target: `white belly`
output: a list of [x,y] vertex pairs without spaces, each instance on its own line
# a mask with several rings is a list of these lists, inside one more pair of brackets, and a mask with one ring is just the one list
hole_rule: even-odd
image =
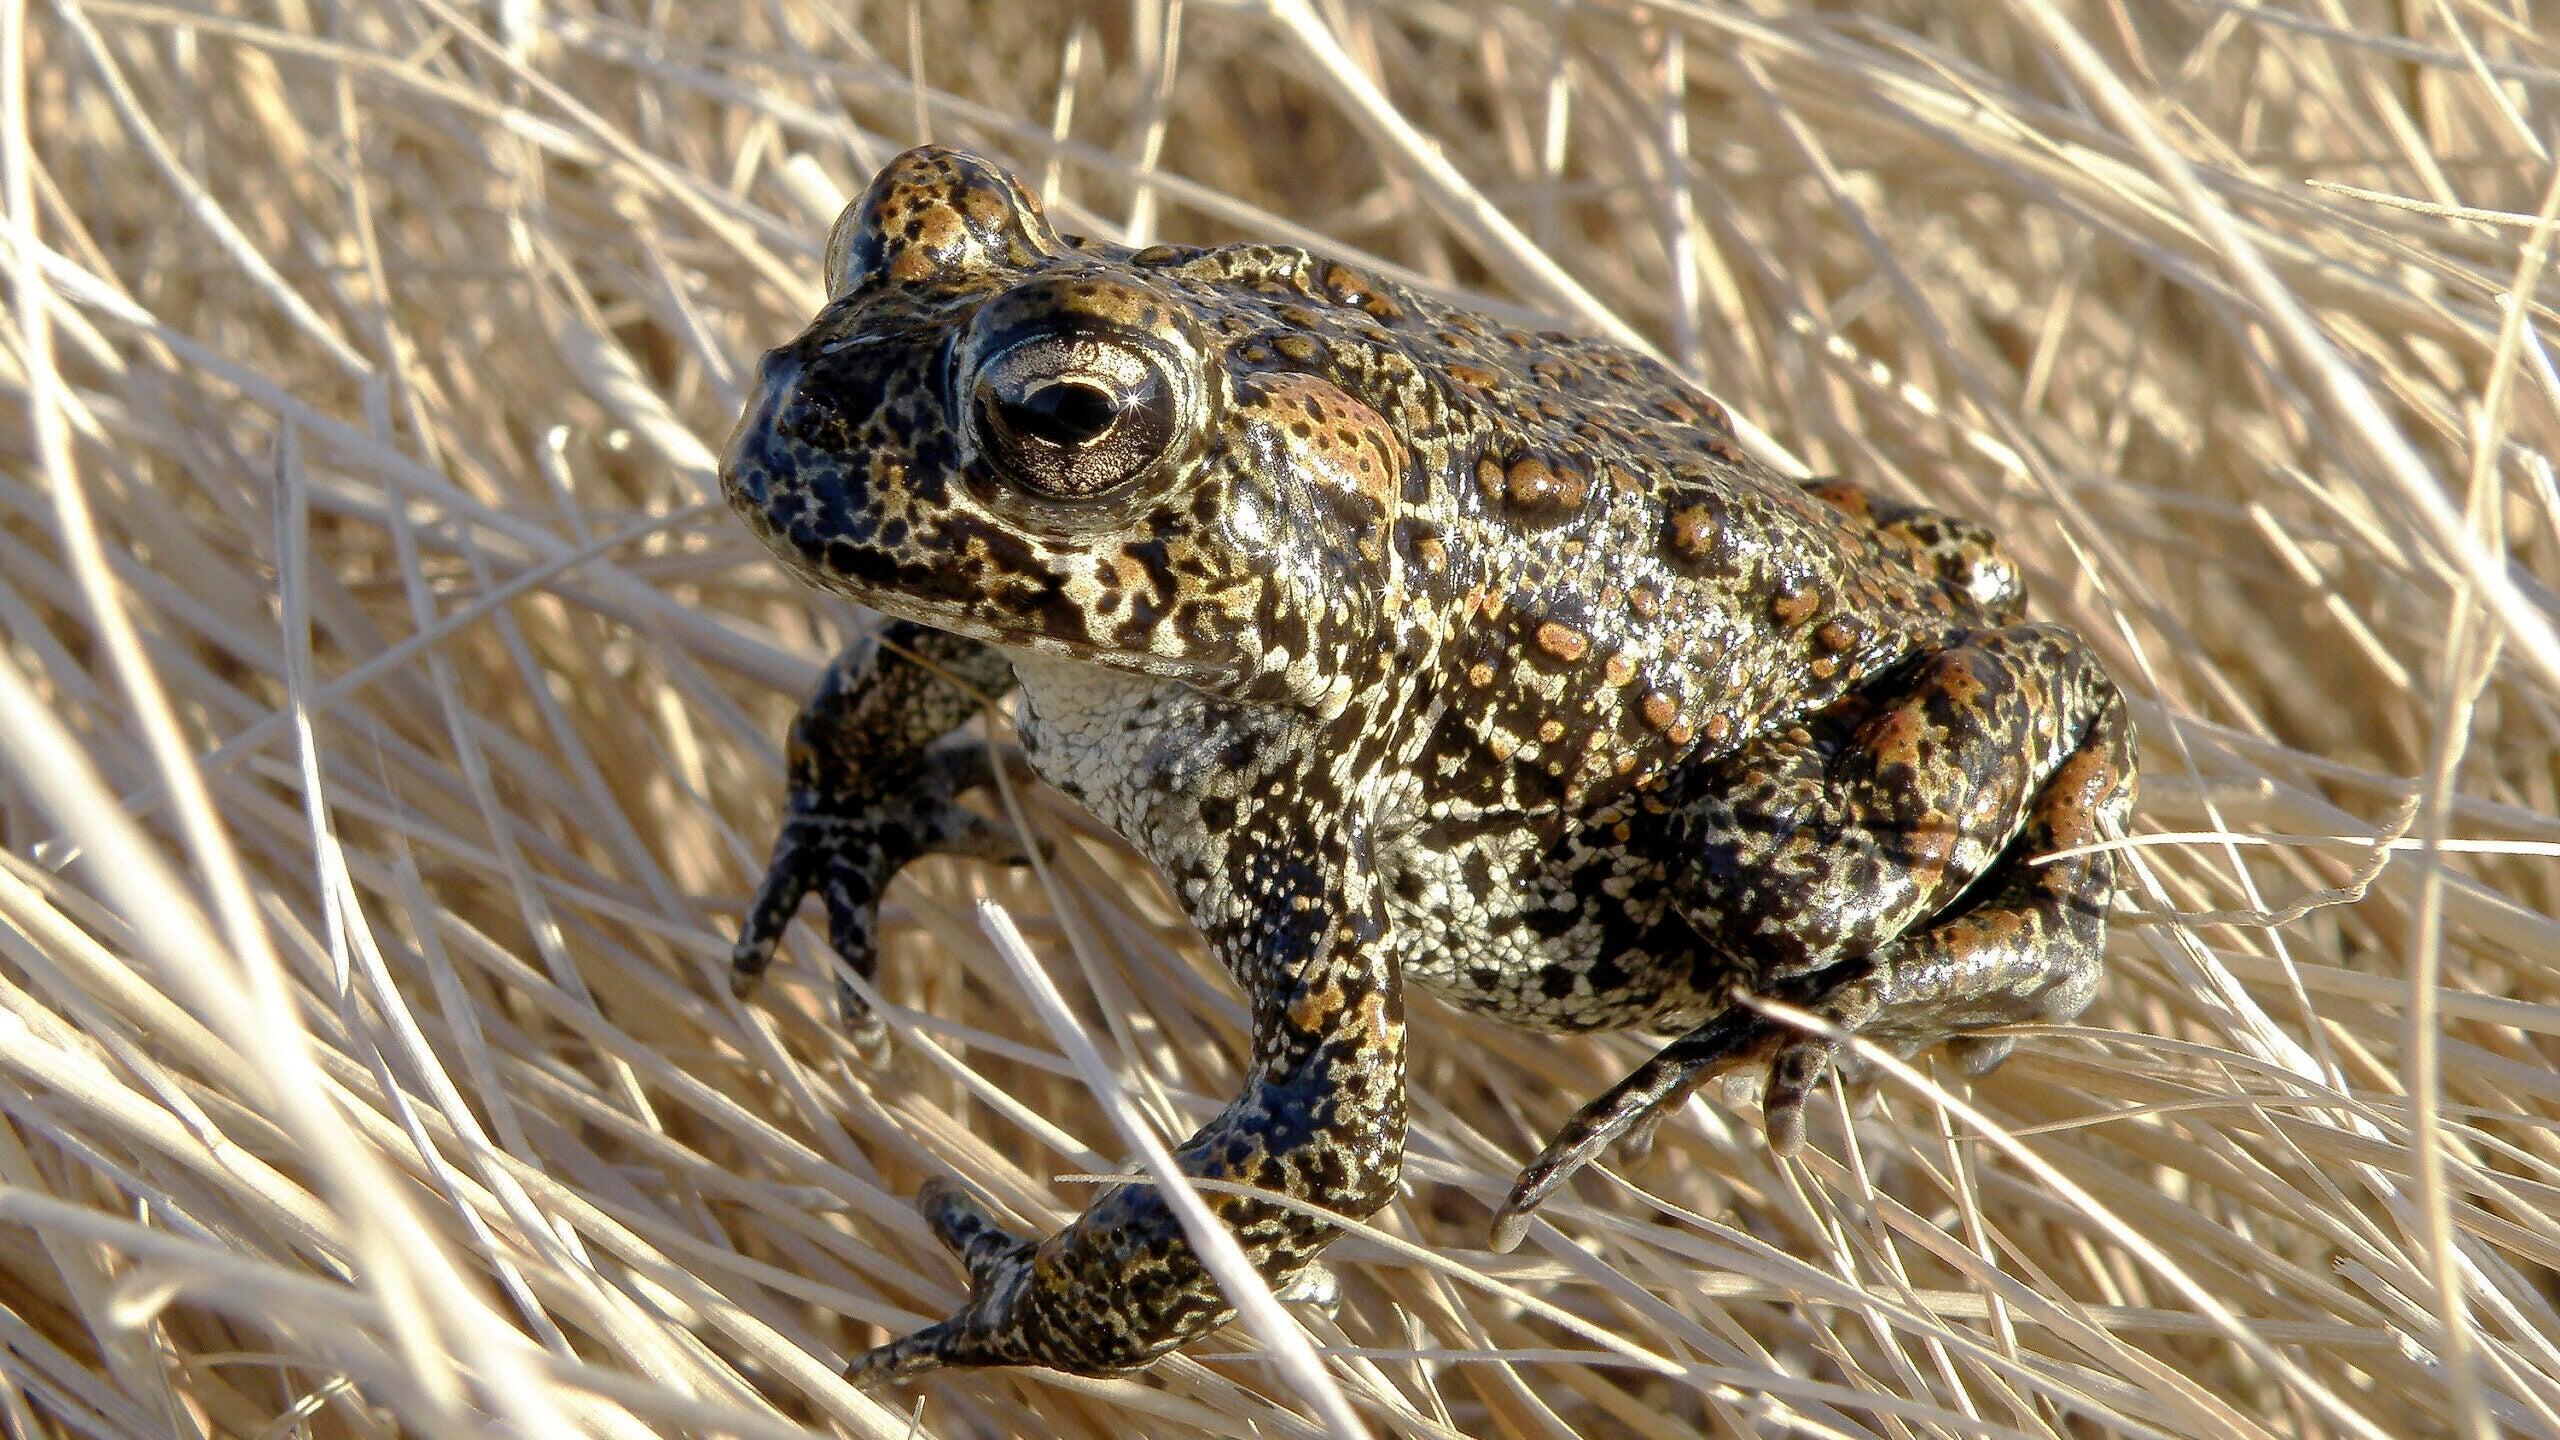
[[1252,719],[1180,682],[1134,675],[1042,654],[1007,650],[1023,692],[1016,723],[1034,768],[1045,780],[1074,797],[1158,864],[1179,869],[1202,845],[1197,803],[1206,795],[1231,794],[1239,777],[1228,772],[1234,734]]

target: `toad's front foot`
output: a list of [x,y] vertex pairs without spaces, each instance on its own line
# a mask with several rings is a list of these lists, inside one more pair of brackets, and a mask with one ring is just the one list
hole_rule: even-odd
[[[953,854],[1000,863],[1023,863],[1023,849],[1009,832],[957,803],[957,794],[985,783],[990,773],[987,746],[969,742],[928,753],[895,776],[902,789],[879,783],[825,790],[813,785],[795,788],[765,876],[746,912],[732,955],[731,990],[743,999],[757,987],[803,899],[814,892],[826,904],[831,947],[852,973],[868,980],[876,973],[879,902],[893,876],[923,854]],[[839,1012],[859,1042],[877,1044],[885,1032],[858,993],[839,979]]]
[[899,1383],[944,1366],[1051,1363],[1049,1357],[1035,1352],[1023,1321],[1032,1307],[1024,1297],[1034,1280],[1036,1243],[1001,1226],[955,1182],[937,1177],[927,1180],[917,1195],[917,1206],[938,1239],[959,1258],[969,1274],[970,1301],[952,1317],[862,1354],[846,1367],[845,1378],[858,1387],[868,1389]]
[[[764,878],[746,912],[732,956],[731,988],[742,999],[756,988],[803,899],[814,892],[826,902],[832,947],[852,973],[867,979],[875,973],[877,916],[881,896],[898,870],[922,854],[957,854],[1016,864],[1024,857],[1013,836],[957,802],[961,793],[990,783],[995,755],[987,744],[950,736],[1011,680],[1010,662],[991,647],[906,622],[895,622],[857,637],[828,667],[792,725],[788,743],[789,805]],[[839,980],[843,1017],[859,1041],[878,1043],[886,1033],[853,988]]]

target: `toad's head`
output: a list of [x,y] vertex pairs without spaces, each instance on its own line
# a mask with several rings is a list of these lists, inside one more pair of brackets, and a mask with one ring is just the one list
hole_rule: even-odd
[[1342,371],[1304,362],[1378,328],[1376,288],[1327,283],[1342,270],[1276,247],[1127,249],[1060,238],[1016,179],[969,153],[925,147],[896,158],[837,222],[827,250],[828,304],[799,337],[769,353],[721,464],[729,500],[784,562],[814,582],[892,614],[996,643],[1184,681],[1219,694],[1334,708],[1371,674],[1408,558],[1394,533],[1410,447]]

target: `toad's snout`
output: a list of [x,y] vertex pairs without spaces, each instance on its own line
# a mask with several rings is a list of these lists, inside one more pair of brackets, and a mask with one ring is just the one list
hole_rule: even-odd
[[774,520],[769,508],[776,498],[775,449],[781,432],[776,423],[796,402],[805,362],[794,346],[766,351],[759,366],[757,384],[728,439],[719,463],[724,492],[732,506],[759,529]]

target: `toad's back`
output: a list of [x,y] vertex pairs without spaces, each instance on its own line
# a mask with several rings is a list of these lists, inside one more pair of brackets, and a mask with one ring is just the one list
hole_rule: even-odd
[[1335,604],[1330,622],[1301,626],[1285,606],[1259,618],[1263,634],[1297,658],[1323,651],[1339,671],[1412,696],[1389,714],[1436,713],[1421,781],[1432,798],[1515,812],[1581,808],[1733,748],[1780,716],[1818,709],[1886,666],[1965,627],[2015,618],[2018,577],[1981,529],[1906,506],[1878,514],[1860,491],[1785,481],[1743,454],[1717,404],[1650,358],[1564,333],[1517,331],[1301,252],[1261,246],[1126,253],[1088,243],[1079,251],[1138,269],[1220,326],[1228,377],[1245,403],[1231,432],[1271,505],[1302,517],[1296,552],[1279,561],[1321,573]]

